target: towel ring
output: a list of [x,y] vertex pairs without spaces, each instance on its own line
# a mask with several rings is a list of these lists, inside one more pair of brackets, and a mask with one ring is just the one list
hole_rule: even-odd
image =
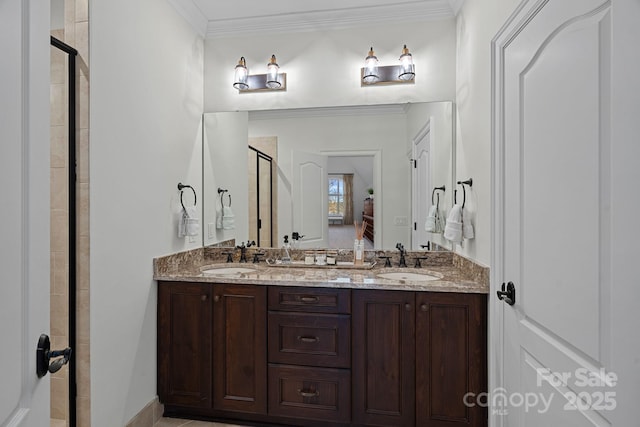
[[190,188],[192,191],[194,195],[194,206],[198,205],[197,204],[197,195],[195,189],[190,185],[185,185],[181,183],[178,183],[178,186],[177,186],[181,193],[180,194],[180,199],[183,210],[186,210],[183,200],[183,189],[186,188]]
[[432,199],[432,206],[434,203],[434,195],[437,194],[438,194],[438,202],[439,200],[439,193],[436,193],[436,191],[441,191],[445,192],[445,187],[444,185],[439,187],[434,187],[432,191],[432,196],[431,201]]
[[224,208],[224,203],[223,199],[224,193],[228,192],[228,190],[227,189],[223,189],[219,187],[218,187],[217,191],[220,196],[220,200],[221,208]]
[[[467,185],[470,187],[472,187],[473,182],[472,178],[467,179],[469,180],[461,181],[457,181],[457,184],[461,185],[463,190],[463,199],[462,208],[464,208],[466,201],[466,194],[465,185]],[[454,204],[456,204],[456,194],[457,190],[455,191],[454,192]]]

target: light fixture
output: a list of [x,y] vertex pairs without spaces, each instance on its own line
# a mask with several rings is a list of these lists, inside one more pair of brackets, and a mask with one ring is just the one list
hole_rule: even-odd
[[245,58],[241,57],[235,68],[233,87],[242,93],[246,92],[286,90],[286,73],[280,73],[275,55],[272,55],[267,66],[267,74],[250,75],[246,66]]
[[233,87],[239,90],[245,90],[249,88],[248,81],[248,70],[246,66],[246,62],[244,57],[241,57],[238,63],[235,68]]
[[277,89],[281,87],[281,83],[279,80],[279,67],[276,61],[275,55],[272,55],[270,61],[267,65],[267,69],[266,86],[270,89]]
[[365,64],[362,75],[362,81],[367,84],[371,84],[375,83],[379,80],[378,69],[378,60],[374,52],[373,47],[371,47],[367,57],[365,59]]
[[401,64],[400,66],[401,68],[398,77],[401,80],[413,80],[415,76],[415,70],[413,61],[412,56],[405,44],[402,50],[402,53],[399,59]]
[[405,44],[400,57],[400,65],[380,66],[372,47],[365,59],[365,65],[361,70],[361,86],[367,86],[381,84],[390,84],[413,83],[415,76],[415,68],[412,56]]

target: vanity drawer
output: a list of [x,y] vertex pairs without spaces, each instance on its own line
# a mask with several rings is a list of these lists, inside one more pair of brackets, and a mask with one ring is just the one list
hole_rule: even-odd
[[351,293],[349,289],[314,288],[298,287],[269,287],[268,292],[268,302],[269,310],[294,311],[298,311],[322,313],[343,313],[347,314],[351,312]]
[[350,379],[351,371],[342,369],[316,368],[276,365],[269,365],[269,387],[268,410],[270,415],[316,419],[324,421],[350,422],[351,416],[351,388]]
[[269,362],[274,363],[331,367],[349,368],[351,361],[351,320],[349,315],[292,313],[282,312],[269,312],[268,319],[268,339]]

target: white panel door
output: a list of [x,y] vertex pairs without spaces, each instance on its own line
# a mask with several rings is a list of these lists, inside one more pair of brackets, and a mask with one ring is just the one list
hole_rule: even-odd
[[[639,400],[637,318],[631,311],[624,314],[636,322],[615,321],[615,299],[623,296],[629,283],[616,283],[615,274],[632,273],[633,265],[624,266],[622,271],[613,272],[613,249],[624,242],[615,232],[614,211],[628,202],[626,197],[614,197],[618,192],[615,173],[622,172],[637,183],[640,178],[637,168],[631,169],[612,154],[617,150],[627,150],[627,144],[637,144],[637,133],[632,142],[612,126],[613,107],[617,100],[612,88],[613,25],[611,1],[603,0],[525,1],[494,41],[495,132],[494,137],[494,223],[492,288],[507,281],[515,284],[515,304],[509,305],[492,295],[492,343],[498,361],[492,379],[493,405],[490,412],[494,425],[515,426],[637,426],[637,411],[619,406],[620,398]],[[635,363],[622,364],[615,354],[635,358]],[[640,206],[637,196],[633,196],[636,212]],[[626,335],[634,339],[619,339]]]
[[0,98],[0,181],[3,185],[4,194],[0,220],[0,335],[3,349],[0,353],[0,426],[49,426],[49,379],[37,379],[35,366],[38,338],[41,333],[48,333],[49,323],[49,91],[49,2],[36,2],[17,0],[0,0]]
[[[305,237],[300,241],[300,248],[328,248],[328,195],[327,156],[311,153],[292,151],[292,157],[293,177],[292,181],[293,225],[291,232],[297,231]],[[281,234],[287,233],[283,229]]]
[[413,152],[414,166],[412,174],[412,201],[413,223],[411,248],[414,250],[419,250],[421,245],[426,245],[430,238],[430,233],[425,230],[425,224],[431,204],[431,188],[430,177],[431,173],[430,162],[430,143],[431,145],[430,120],[421,131],[416,136],[413,141]]

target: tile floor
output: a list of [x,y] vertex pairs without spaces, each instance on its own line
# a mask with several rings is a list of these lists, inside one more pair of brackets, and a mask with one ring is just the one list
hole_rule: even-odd
[[181,419],[171,418],[161,418],[153,427],[241,427],[239,426],[229,424],[212,422],[194,421]]

